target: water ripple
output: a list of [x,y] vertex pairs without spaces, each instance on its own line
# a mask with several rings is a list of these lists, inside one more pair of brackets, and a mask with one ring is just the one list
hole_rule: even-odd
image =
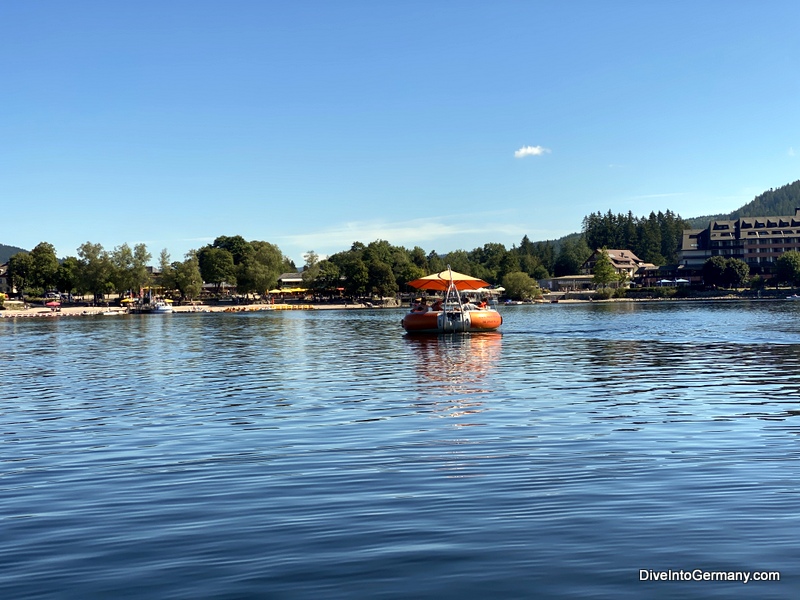
[[[396,311],[340,311],[179,315],[84,319],[0,320],[0,521],[0,595],[13,598],[162,597],[394,598],[577,597],[785,597],[798,558],[800,425],[800,312],[792,303],[660,303],[650,304],[515,307],[507,312],[503,334],[464,336],[403,336]],[[639,583],[639,569],[782,570],[785,581],[779,584]]]

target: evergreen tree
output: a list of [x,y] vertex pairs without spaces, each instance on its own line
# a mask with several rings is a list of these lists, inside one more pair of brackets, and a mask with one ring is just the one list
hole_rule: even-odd
[[159,277],[160,285],[166,290],[172,290],[177,289],[175,278],[175,269],[172,264],[170,255],[167,249],[165,248],[160,252],[159,259],[159,267],[160,273]]
[[597,253],[595,263],[593,269],[593,280],[596,285],[604,287],[617,280],[617,273],[605,247]]
[[554,275],[557,277],[578,274],[581,266],[591,254],[582,236],[578,241],[565,241],[560,250],[554,266]]

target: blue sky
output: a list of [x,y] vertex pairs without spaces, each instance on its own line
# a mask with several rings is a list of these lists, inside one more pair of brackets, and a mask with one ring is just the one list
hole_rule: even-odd
[[765,190],[800,179],[800,2],[787,1],[395,1],[139,0],[135,2],[4,0],[0,5],[0,202],[3,218],[2,243],[29,248],[44,240],[55,244],[59,256],[74,255],[79,244],[89,240],[107,247],[145,242],[155,258],[163,247],[176,259],[224,234],[271,241],[299,264],[308,249],[324,255],[378,239],[440,253],[498,242],[510,247],[527,234],[531,240],[553,239],[580,230],[583,217],[594,211],[633,212],[637,217],[668,208],[685,217],[732,211]]

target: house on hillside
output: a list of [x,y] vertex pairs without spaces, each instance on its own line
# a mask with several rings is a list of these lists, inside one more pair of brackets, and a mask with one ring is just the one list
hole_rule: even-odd
[[584,262],[580,269],[581,274],[586,275],[593,275],[595,265],[601,252],[605,252],[609,258],[614,269],[617,274],[625,274],[630,282],[637,278],[637,276],[646,271],[656,268],[653,264],[644,262],[629,250],[613,249],[598,249]]

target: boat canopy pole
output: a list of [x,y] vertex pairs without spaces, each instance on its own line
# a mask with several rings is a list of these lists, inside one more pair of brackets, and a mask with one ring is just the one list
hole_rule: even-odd
[[465,325],[464,320],[468,318],[465,313],[460,294],[454,282],[450,265],[448,263],[447,268],[449,276],[449,281],[443,302],[442,329],[447,332],[448,326],[453,331],[457,330],[455,319],[451,322],[450,316],[454,316],[454,313],[458,315],[460,324],[462,330]]

